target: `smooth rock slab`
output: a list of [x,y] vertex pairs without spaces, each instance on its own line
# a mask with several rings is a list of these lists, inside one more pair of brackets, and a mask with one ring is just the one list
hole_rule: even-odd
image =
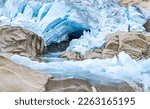
[[0,92],[34,92],[45,91],[45,89],[44,85],[47,83],[48,79],[48,78],[52,78],[50,76],[42,74],[42,73],[35,71],[34,71],[29,68],[16,64],[13,62],[12,62],[6,58],[2,57],[1,55],[0,57]]
[[74,79],[49,79],[46,85],[45,86],[47,92],[92,92],[92,86],[89,82],[84,80],[78,79],[72,78]]
[[95,89],[96,88],[98,92],[135,92],[135,91],[132,87],[127,84],[128,83],[122,82],[124,83],[110,84],[99,84],[95,85]]

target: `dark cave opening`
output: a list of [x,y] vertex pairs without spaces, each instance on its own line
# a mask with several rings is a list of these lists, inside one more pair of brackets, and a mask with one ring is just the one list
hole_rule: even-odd
[[83,31],[89,31],[87,30],[81,30],[73,32],[69,34],[68,35],[68,40],[69,42],[74,39],[78,39],[83,35]]
[[89,30],[79,30],[68,34],[68,39],[65,41],[63,41],[59,43],[51,43],[48,47],[47,45],[47,50],[46,51],[50,53],[59,52],[65,51],[66,49],[69,45],[70,41],[72,41],[74,39],[78,39],[82,36],[84,31],[91,31]]

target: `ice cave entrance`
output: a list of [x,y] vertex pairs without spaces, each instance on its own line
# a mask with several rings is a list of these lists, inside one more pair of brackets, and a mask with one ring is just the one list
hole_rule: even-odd
[[82,36],[84,31],[91,31],[87,29],[83,29],[81,30],[75,31],[68,34],[67,33],[68,39],[65,41],[63,41],[59,43],[51,43],[51,44],[47,46],[47,51],[52,53],[53,52],[58,52],[65,51],[68,46],[69,46],[70,41],[72,41],[74,39],[78,39]]

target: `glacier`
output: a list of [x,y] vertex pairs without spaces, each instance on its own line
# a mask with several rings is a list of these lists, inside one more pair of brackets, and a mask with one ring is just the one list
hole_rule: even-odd
[[84,53],[89,50],[98,47],[102,47],[103,44],[107,35],[113,32],[120,31],[129,31],[127,30],[145,32],[143,25],[147,20],[150,16],[148,12],[139,6],[119,7],[119,0],[62,0],[47,0],[43,1],[35,0],[30,1],[28,0],[7,0],[6,3],[1,6],[0,11],[0,25],[7,25],[20,26],[24,28],[28,29],[34,32],[43,38],[46,46],[50,45],[52,43],[60,42],[68,39],[68,34],[78,31],[83,30],[91,30],[89,31],[85,31],[82,36],[78,39],[73,39],[70,45],[67,49],[69,51],[79,52]]
[[[52,43],[58,43],[68,39],[68,34],[82,30],[83,30],[83,34],[79,39],[74,39],[70,42],[69,46],[66,50],[68,51],[79,52],[83,54],[87,51],[96,48],[102,47],[108,34],[120,31],[136,31],[146,33],[145,29],[143,25],[150,17],[150,13],[145,10],[141,7],[137,5],[137,6],[120,7],[119,2],[121,0],[45,0],[41,1],[37,0],[1,0],[0,5],[0,26],[5,25],[19,26],[27,29],[32,31],[37,34],[44,39],[46,47]],[[48,55],[45,58],[46,62],[41,62],[33,61],[26,57],[15,55],[11,57],[11,60],[15,62],[29,67],[35,70],[38,70],[47,73],[59,75],[73,76],[81,78],[93,79],[93,80],[97,79],[98,80],[100,76],[108,77],[113,79],[117,79],[127,81],[128,83],[132,83],[136,82],[144,84],[145,91],[150,91],[150,67],[150,59],[145,60],[137,61],[133,59],[128,55],[123,52],[122,51],[119,55],[111,59],[104,59],[106,60],[98,59],[89,59],[82,61],[76,61],[59,58],[59,53]],[[90,76],[95,74],[97,78],[94,76]]]

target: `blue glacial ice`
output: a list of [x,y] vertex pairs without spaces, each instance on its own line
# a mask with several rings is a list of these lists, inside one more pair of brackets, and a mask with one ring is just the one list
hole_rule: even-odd
[[49,45],[54,42],[60,42],[68,38],[68,34],[81,30],[90,30],[90,32],[84,32],[83,36],[78,39],[72,40],[67,50],[79,52],[83,53],[87,51],[96,47],[101,47],[105,41],[105,37],[110,33],[118,31],[128,31],[129,29],[133,31],[139,31],[144,32],[145,30],[143,27],[143,25],[149,17],[149,13],[139,6],[119,7],[119,0],[62,0],[49,0],[49,3],[36,0],[29,1],[29,0],[8,0],[0,9],[0,25],[9,24],[15,26],[20,26],[31,30],[43,38],[45,42],[45,45]]

